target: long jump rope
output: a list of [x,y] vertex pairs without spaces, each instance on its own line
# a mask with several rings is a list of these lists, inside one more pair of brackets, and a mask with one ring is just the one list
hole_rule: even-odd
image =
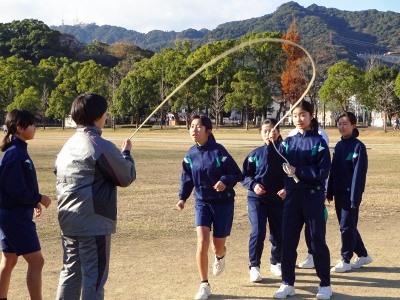
[[[286,113],[277,123],[274,127],[273,130],[289,115],[291,114],[298,104],[302,101],[309,91],[315,80],[316,76],[316,68],[315,63],[309,52],[305,48],[298,44],[294,42],[288,40],[277,38],[270,38],[260,38],[247,41],[240,44],[222,53],[211,60],[202,66],[193,73],[187,78],[166,97],[151,113],[140,125],[133,133],[129,138],[131,140],[133,137],[152,116],[170,99],[184,86],[195,77],[204,70],[213,65],[220,60],[225,57],[243,48],[256,44],[265,42],[282,43],[286,43],[299,48],[307,55],[311,62],[312,68],[312,77],[306,89],[301,96],[292,106]],[[276,147],[275,143],[272,143],[276,152],[282,157],[285,161],[282,166],[286,174],[294,179],[297,184],[299,180],[296,175],[290,172],[290,165],[287,159],[280,153]]]

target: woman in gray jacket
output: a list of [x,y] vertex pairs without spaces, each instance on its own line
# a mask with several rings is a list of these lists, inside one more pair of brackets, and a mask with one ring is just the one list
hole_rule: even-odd
[[102,96],[95,94],[82,94],[77,97],[72,104],[71,113],[72,118],[79,127],[76,132],[66,143],[57,157],[55,165],[55,171],[57,178],[56,186],[58,202],[58,218],[61,232],[63,251],[63,267],[61,271],[57,293],[57,299],[79,299],[82,291],[82,299],[104,299],[104,286],[108,276],[111,235],[116,232],[117,199],[116,186],[127,187],[136,179],[135,165],[130,153],[132,145],[129,139],[125,140],[122,146],[122,152],[111,142],[101,138],[102,130],[107,118],[107,102]]

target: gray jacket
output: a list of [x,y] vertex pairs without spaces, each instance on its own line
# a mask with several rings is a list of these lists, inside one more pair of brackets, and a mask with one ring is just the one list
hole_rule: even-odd
[[116,229],[117,203],[117,193],[116,186],[127,187],[136,179],[136,171],[134,162],[128,150],[122,152],[111,142],[101,138],[101,129],[95,126],[78,129],[76,133],[68,140],[56,158],[55,171],[57,178],[56,186],[58,202],[58,220],[63,235],[78,236],[90,236],[110,234],[115,233]]

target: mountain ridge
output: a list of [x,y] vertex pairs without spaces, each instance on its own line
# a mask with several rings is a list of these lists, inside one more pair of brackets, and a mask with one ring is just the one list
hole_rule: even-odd
[[334,8],[328,8],[314,4],[304,7],[293,1],[283,4],[277,8],[275,12],[261,16],[239,21],[232,21],[221,24],[211,30],[205,28],[198,30],[190,28],[179,32],[169,31],[153,30],[147,33],[142,33],[117,26],[89,24],[50,26],[51,28],[67,34],[72,34],[81,42],[88,44],[96,40],[109,44],[121,41],[133,43],[142,48],[157,52],[166,47],[173,47],[176,41],[190,40],[195,48],[211,41],[230,39],[237,39],[250,32],[276,31],[285,32],[295,17],[297,26],[302,38],[301,43],[312,53],[327,47],[326,51],[335,52],[337,59],[358,60],[357,54],[366,53],[382,54],[389,51],[394,52],[400,51],[400,13],[389,11],[384,12],[374,9],[358,11],[347,11]]

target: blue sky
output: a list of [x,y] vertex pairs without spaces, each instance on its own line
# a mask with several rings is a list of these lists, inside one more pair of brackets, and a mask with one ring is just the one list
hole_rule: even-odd
[[[85,23],[95,23],[99,25],[107,25],[118,26],[144,33],[156,29],[167,31],[181,31],[189,28],[198,29],[206,28],[212,30],[220,24],[227,22],[253,18],[272,13],[282,4],[290,1],[270,0],[143,0],[116,0],[110,1],[90,0],[0,0],[0,23],[6,23],[16,20],[31,18],[40,20],[49,25],[72,25],[78,22]],[[373,0],[351,1],[347,0],[323,1],[313,0],[315,1],[294,1],[305,7],[314,3],[318,5],[342,10],[355,11],[374,9],[381,11],[391,11],[400,12],[400,6],[396,0]]]

